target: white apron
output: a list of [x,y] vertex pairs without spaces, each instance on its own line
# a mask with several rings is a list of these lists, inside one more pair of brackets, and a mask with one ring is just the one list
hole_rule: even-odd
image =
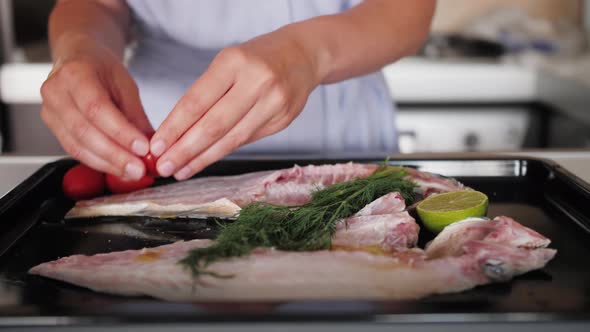
[[[360,1],[331,0],[127,0],[137,25],[138,47],[129,64],[129,68],[139,87],[142,102],[153,127],[157,128],[188,88],[206,69],[213,58],[222,48],[248,40],[258,35],[270,32],[290,23],[321,15],[337,13],[348,9]],[[371,74],[330,85],[321,85],[312,92],[302,113],[285,130],[239,149],[237,153],[311,153],[315,154],[366,153],[391,153],[397,151],[397,139],[393,103],[381,72]]]

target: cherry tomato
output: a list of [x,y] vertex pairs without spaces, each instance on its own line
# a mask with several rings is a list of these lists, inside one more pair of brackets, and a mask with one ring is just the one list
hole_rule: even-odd
[[156,167],[157,159],[158,158],[154,157],[150,152],[146,156],[142,157],[142,159],[145,165],[146,171],[146,175],[154,177],[159,177],[159,174]]
[[89,199],[101,195],[105,189],[105,178],[104,174],[89,167],[82,164],[80,164],[67,171],[62,180],[62,188],[65,195],[74,200]]
[[106,178],[106,184],[109,190],[113,193],[118,194],[127,193],[146,188],[152,186],[154,182],[154,178],[150,176],[145,176],[140,179],[136,181],[130,181],[107,173]]

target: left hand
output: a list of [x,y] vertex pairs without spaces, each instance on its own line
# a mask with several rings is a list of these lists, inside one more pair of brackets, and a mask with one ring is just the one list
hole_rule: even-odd
[[157,169],[162,176],[174,175],[177,180],[184,180],[243,145],[275,133],[287,127],[301,112],[311,91],[319,84],[320,80],[313,56],[307,53],[302,45],[292,38],[287,30],[282,29],[256,38],[242,44],[224,49],[215,58],[205,73],[197,80],[180,100],[151,139],[151,152],[158,158]]

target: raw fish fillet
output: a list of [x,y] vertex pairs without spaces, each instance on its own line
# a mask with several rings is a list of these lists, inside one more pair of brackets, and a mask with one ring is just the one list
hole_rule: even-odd
[[257,201],[261,201],[281,205],[301,205],[307,202],[313,189],[320,189],[328,185],[370,176],[377,169],[377,165],[346,163],[348,164],[298,166],[288,169],[256,172],[233,176],[219,176],[205,177],[141,190],[127,194],[106,196],[90,200],[80,201],[67,214],[64,218],[77,218],[81,217],[138,215],[158,217],[162,216],[195,217],[235,217],[241,206]]
[[451,225],[435,238],[425,251],[417,248],[395,251],[388,255],[374,255],[365,251],[338,250],[309,252],[287,252],[266,248],[258,248],[251,255],[212,263],[207,270],[232,278],[199,277],[195,282],[189,271],[177,263],[191,249],[211,245],[210,240],[196,240],[171,244],[149,249],[133,250],[88,256],[77,255],[42,264],[31,269],[30,273],[61,280],[98,291],[126,295],[147,295],[167,300],[188,302],[211,301],[318,299],[412,299],[437,294],[462,291],[484,284],[508,280],[517,275],[541,268],[554,257],[556,250],[545,248],[550,240],[506,217],[499,217],[493,220],[475,219]]
[[395,192],[383,196],[369,204],[359,211],[353,216],[338,222],[336,234],[332,240],[332,247],[340,249],[359,249],[374,253],[379,253],[390,252],[396,250],[400,251],[415,246],[418,240],[419,227],[413,218],[405,211],[406,207],[405,202],[401,194]]
[[431,173],[421,171],[411,168],[405,168],[406,172],[410,175],[406,178],[418,185],[418,191],[424,199],[433,194],[447,192],[463,190],[471,190],[471,188],[463,186],[463,184],[452,178],[441,177]]
[[513,247],[533,249],[546,247],[550,244],[550,240],[535,231],[520,224],[508,217],[501,216],[491,220],[487,220],[479,218],[470,218],[452,224],[444,228],[442,232],[432,241],[426,246],[426,252],[430,258],[460,255],[461,254],[465,243],[484,239],[489,242],[505,243]]
[[[214,217],[233,218],[239,213],[240,207],[253,202],[265,202],[281,205],[301,205],[307,203],[313,190],[337,183],[367,177],[377,169],[378,165],[347,163],[341,164],[316,166],[312,165],[303,167],[297,166],[287,169],[249,173],[243,175],[206,177],[142,190],[128,194],[107,196],[76,203],[75,207],[68,212],[65,218],[72,218],[106,216],[124,216],[128,215],[162,217],[191,217],[195,218]],[[443,178],[408,168],[409,175],[407,179],[418,184],[420,193],[431,193],[464,189],[463,185],[452,179]]]

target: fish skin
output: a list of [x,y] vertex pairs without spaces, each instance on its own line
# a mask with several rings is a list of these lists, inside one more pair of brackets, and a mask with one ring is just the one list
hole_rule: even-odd
[[[467,239],[458,247],[436,258],[428,257],[429,248],[424,251],[417,248],[393,252],[389,255],[375,255],[362,251],[344,251],[287,252],[266,248],[258,248],[251,255],[212,263],[207,270],[233,278],[199,277],[196,281],[178,262],[189,250],[210,245],[211,240],[195,240],[171,244],[149,249],[133,250],[90,256],[75,255],[39,265],[31,269],[30,273],[68,282],[98,291],[126,295],[147,295],[166,300],[187,302],[204,301],[229,301],[316,299],[387,299],[391,300],[414,299],[436,294],[462,291],[483,284],[505,281],[515,276],[545,266],[556,254],[556,250],[544,248],[545,241],[519,241],[517,237],[543,237],[536,232],[525,234],[528,229],[514,221],[499,217],[496,221],[472,220],[470,226],[488,228],[493,221],[496,230]],[[448,228],[445,235],[441,234],[431,242],[430,249],[446,245],[465,234],[466,230],[464,226]],[[513,233],[512,237],[491,235]]]
[[506,243],[513,247],[524,248],[545,248],[550,244],[550,240],[533,230],[522,225],[510,218],[505,216],[498,216],[492,220],[481,218],[469,218],[446,226],[437,237],[427,244],[425,250],[429,258],[458,255],[462,254],[464,244],[473,241],[480,240],[491,243],[495,242],[502,243]]

